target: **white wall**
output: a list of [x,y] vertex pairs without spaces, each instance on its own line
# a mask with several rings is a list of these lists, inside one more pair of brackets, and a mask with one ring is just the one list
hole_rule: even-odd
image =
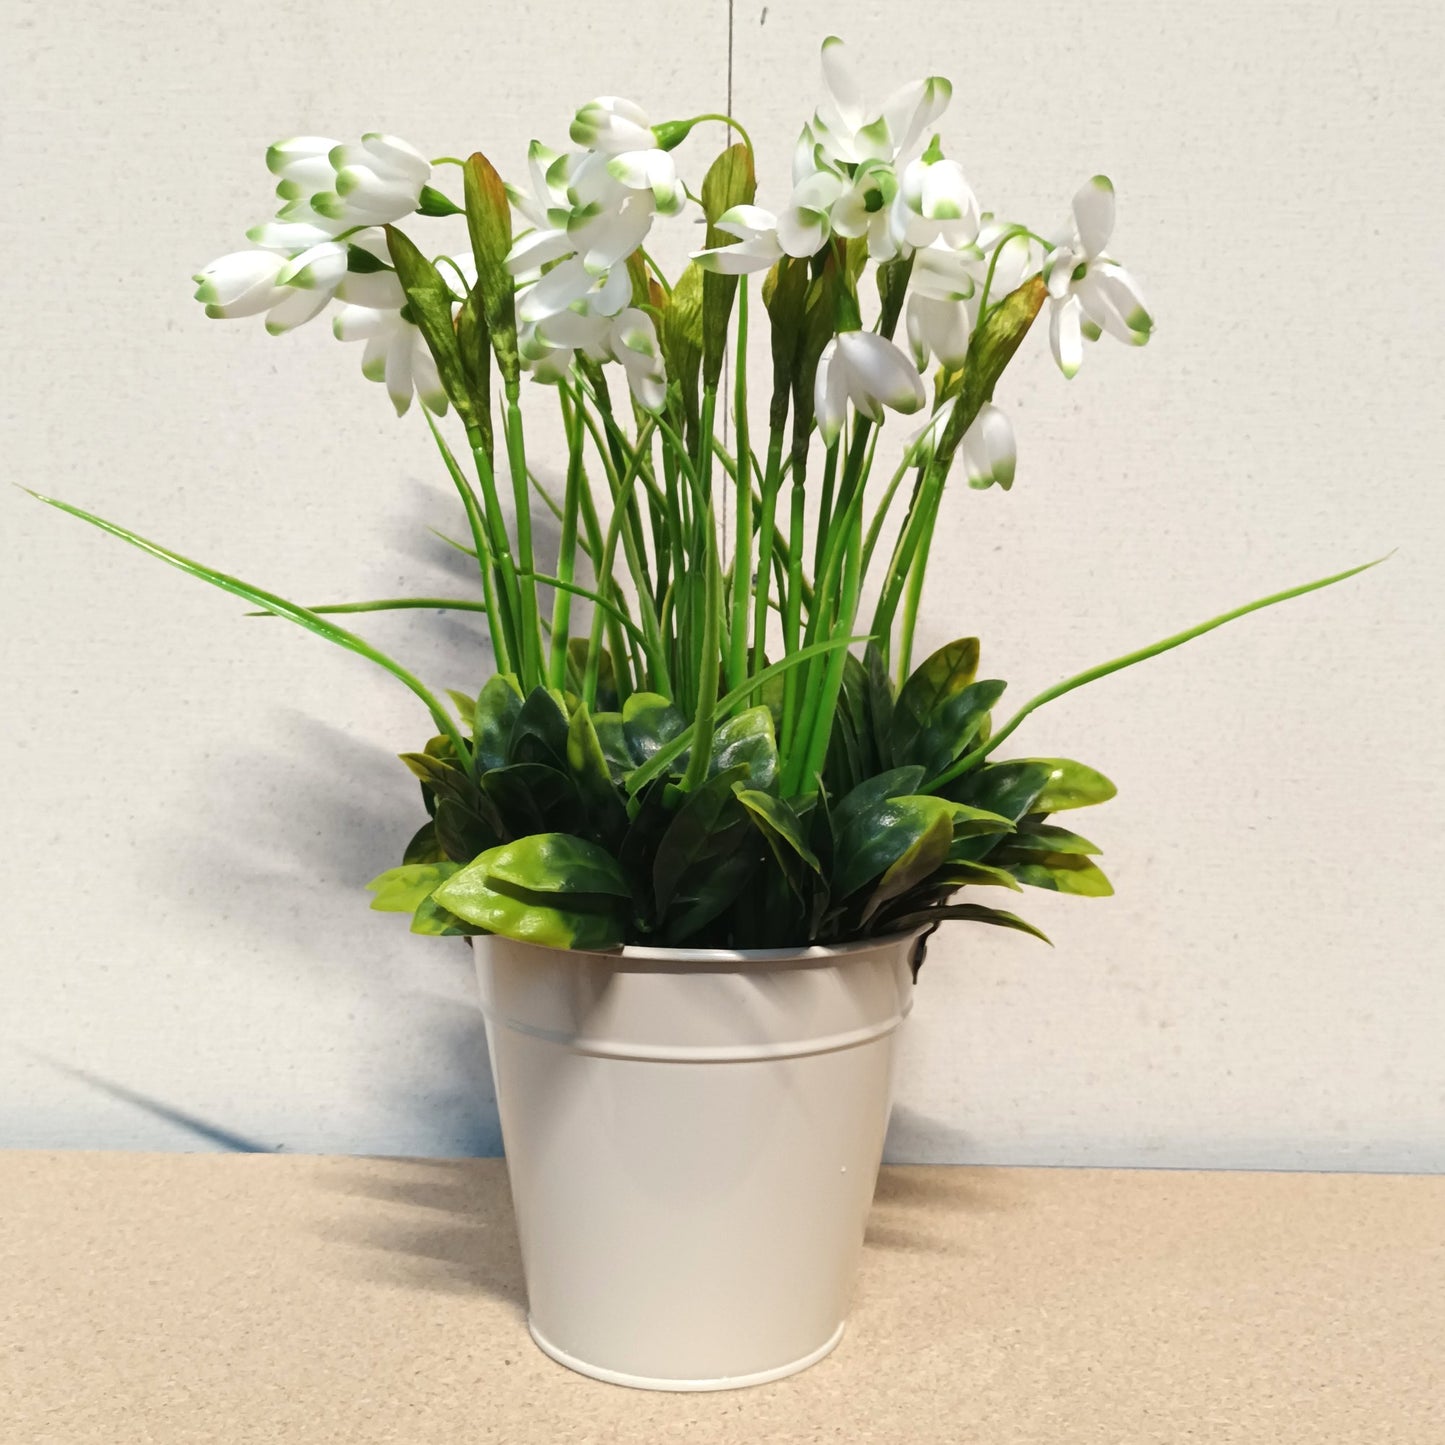
[[[765,152],[764,195],[777,200],[825,31],[841,31],[887,85],[935,68],[958,83],[947,132],[986,203],[1052,228],[1081,178],[1106,169],[1121,193],[1117,249],[1146,284],[1161,329],[1145,353],[1098,346],[1072,384],[1057,377],[1040,334],[1005,384],[1022,451],[1015,491],[949,497],[923,644],[974,631],[1017,695],[1262,592],[1400,547],[1391,564],[1347,587],[1259,616],[1042,712],[1019,737],[1020,751],[1081,755],[1116,778],[1120,799],[1088,819],[1120,894],[1113,901],[1027,900],[1057,949],[989,931],[956,931],[936,943],[920,983],[890,1150],[895,1159],[1405,1169],[1445,1168],[1441,667],[1442,203],[1436,176],[1445,130],[1437,90],[1445,11],[1420,1],[1338,8],[1228,0],[1198,4],[839,4],[737,6],[733,103]],[[492,1152],[498,1140],[464,950],[406,936],[404,921],[368,914],[360,884],[393,859],[416,823],[415,791],[393,754],[425,734],[410,696],[364,666],[13,493],[5,499],[0,1145]],[[280,133],[387,127],[439,153],[479,145],[515,171],[530,133],[561,139],[572,106],[598,92],[632,93],[660,118],[724,105],[729,5],[652,3],[379,5],[8,3],[3,403],[8,476],[100,510],[189,553],[310,602],[454,587],[450,559],[424,529],[457,525],[419,420],[401,422],[321,327],[272,341],[254,324],[205,322],[186,278],[265,213],[264,145]],[[477,628],[462,620],[387,617],[366,629],[440,684],[473,688],[484,659]]]

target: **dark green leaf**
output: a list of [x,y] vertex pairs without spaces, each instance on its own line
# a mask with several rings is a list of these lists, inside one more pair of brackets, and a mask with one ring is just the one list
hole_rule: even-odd
[[522,693],[516,677],[511,674],[498,674],[487,680],[477,700],[473,717],[473,731],[478,772],[507,764],[510,740],[522,706]]
[[1019,825],[1018,832],[1007,840],[1007,849],[1010,854],[1053,852],[1088,855],[1102,852],[1098,846],[1077,834],[1057,826],[1045,823],[1038,817],[1024,819]]
[[688,794],[660,840],[653,866],[654,897],[659,918],[665,917],[685,876],[701,868],[714,869],[720,860],[736,849],[749,827],[746,812],[733,793],[733,784],[747,779],[746,766],[738,766],[710,778]]
[[446,858],[437,837],[434,821],[429,821],[419,829],[406,846],[403,857],[403,864],[420,864],[444,862]]
[[544,764],[524,763],[489,770],[481,777],[481,788],[493,806],[507,835],[512,838],[553,831],[575,820],[581,809],[581,802],[572,780],[558,769]]
[[927,658],[909,677],[899,692],[894,713],[892,733],[895,749],[902,757],[910,752],[916,738],[947,699],[960,693],[974,681],[979,663],[979,642],[977,638],[965,638],[947,644]]
[[898,918],[892,922],[900,931],[910,928],[950,920],[972,921],[1006,928],[1025,933],[1051,945],[1051,940],[1037,928],[1012,913],[976,904],[948,904]]
[[508,761],[512,763],[540,763],[565,771],[567,767],[567,741],[569,720],[560,696],[538,686],[523,701],[514,723],[507,750]]
[[[954,810],[946,800],[920,795],[887,798],[857,812],[850,812],[838,826],[837,851],[831,880],[833,896],[843,900],[900,861],[927,835],[938,836],[938,831],[946,824],[951,842]],[[941,863],[948,850],[946,845],[937,861]]]
[[923,769],[915,766],[905,766],[889,770],[861,783],[844,797],[832,810],[833,833],[836,839],[842,829],[851,827],[857,817],[886,799],[912,794],[924,779]]
[[453,202],[441,192],[428,184],[421,188],[417,208],[419,214],[430,217],[443,217],[463,213],[463,208]]
[[[870,896],[859,921],[865,925],[883,905],[907,893],[935,873],[945,862],[953,840],[953,820],[950,806],[942,800],[932,799],[937,806],[923,830],[895,860],[889,867]],[[893,806],[910,800],[898,800]]]

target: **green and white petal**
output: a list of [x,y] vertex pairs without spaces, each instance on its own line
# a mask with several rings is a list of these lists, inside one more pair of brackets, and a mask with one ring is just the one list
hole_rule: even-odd
[[1089,259],[1099,256],[1107,245],[1113,230],[1115,217],[1115,195],[1112,183],[1106,175],[1096,175],[1084,184],[1075,195],[1072,204],[1073,215],[1083,253]]
[[926,398],[924,385],[918,371],[904,352],[888,339],[868,331],[856,330],[840,333],[837,338],[837,360],[844,368],[848,390],[859,410],[877,420],[881,420],[878,403],[905,414],[916,412],[924,406]]
[[815,417],[824,446],[832,447],[837,441],[846,417],[848,389],[844,365],[838,356],[837,337],[826,344],[820,356],[815,379],[814,405]]
[[609,155],[650,148],[657,144],[647,114],[635,103],[622,97],[602,96],[584,105],[576,114],[570,128],[571,139],[577,144]]
[[435,361],[419,332],[414,328],[415,334],[411,364],[412,384],[423,405],[430,411],[439,416],[446,413],[448,406],[448,398],[439,376]]
[[345,203],[347,218],[378,224],[394,222],[416,210],[421,187],[410,180],[388,177],[367,166],[350,164],[335,173],[335,192]]
[[368,340],[384,330],[388,331],[399,319],[395,314],[373,308],[352,304],[343,304],[334,315],[332,323],[333,333],[339,341]]
[[562,262],[518,295],[516,307],[517,319],[522,323],[533,323],[564,310],[581,300],[593,286],[594,278],[584,268],[580,261],[576,258]]
[[265,330],[272,335],[281,335],[302,325],[314,318],[330,303],[331,293],[324,290],[306,290],[288,287],[282,288],[280,300],[267,311]]
[[960,366],[966,357],[971,333],[969,312],[965,302],[954,300],[938,300],[915,292],[909,297],[906,313],[907,330],[916,365],[920,371],[927,365],[930,357],[935,357],[940,363],[952,367]]
[[651,192],[630,191],[625,193],[621,205],[589,219],[581,229],[572,233],[582,257],[582,266],[593,277],[602,275],[632,254],[642,243],[651,227],[655,213]]
[[310,174],[318,162],[330,171],[328,155],[338,142],[329,137],[304,135],[285,139],[272,144],[266,152],[266,166],[272,173],[284,179],[295,178],[303,174]]
[[337,284],[335,295],[343,302],[385,310],[398,310],[405,302],[405,293],[398,278],[392,270],[359,273],[350,271]]
[[573,350],[579,347],[595,350],[600,347],[605,350],[612,322],[608,316],[582,309],[580,302],[577,308],[570,308],[539,320],[531,330],[539,352],[555,349]]
[[844,57],[844,42],[838,36],[827,36],[822,43],[821,58],[824,84],[838,116],[848,131],[855,131],[863,125],[868,118],[865,113],[861,92],[851,68]]
[[1011,488],[1016,470],[1016,445],[1013,430],[1006,414],[994,404],[986,403],[963,437],[960,449],[969,485],[978,489],[997,484],[1005,491]]
[[1088,318],[1098,326],[1132,345],[1144,345],[1152,333],[1154,324],[1138,286],[1130,274],[1115,262],[1103,261],[1092,265],[1077,291]]
[[425,184],[430,179],[432,168],[425,155],[405,141],[396,136],[374,132],[363,135],[361,144],[374,158],[375,167],[382,172],[403,178],[419,186]]
[[268,250],[252,250],[226,254],[214,260],[192,278],[197,284],[195,299],[205,305],[208,316],[219,319],[230,319],[257,314],[270,308],[281,294],[275,279],[285,263],[285,258]]
[[1081,251],[1067,246],[1059,246],[1049,253],[1043,264],[1042,274],[1050,296],[1056,300],[1060,300],[1068,295],[1075,281],[1076,274],[1081,267],[1087,267],[1087,259]]
[[416,353],[412,338],[404,335],[399,335],[391,341],[386,353],[384,383],[397,415],[404,415],[410,406],[414,393],[412,366]]
[[332,231],[311,223],[300,222],[272,221],[251,228],[246,233],[247,238],[262,248],[290,255],[295,255],[321,242],[331,239]]
[[883,113],[893,144],[891,158],[907,153],[922,135],[946,110],[952,98],[952,83],[942,76],[933,76],[902,87],[885,101]]
[[1081,302],[1077,296],[1071,295],[1051,301],[1050,327],[1050,344],[1056,363],[1065,377],[1071,379],[1077,372],[1082,362]]
[[666,396],[666,376],[656,331],[651,317],[639,308],[631,307],[619,313],[612,324],[611,343],[613,353],[624,366],[632,393],[638,405],[648,412],[662,411]]
[[341,280],[347,273],[349,251],[346,243],[327,240],[315,245],[300,253],[288,262],[276,276],[277,284],[304,290],[315,290],[333,294]]
[[539,270],[544,265],[572,254],[575,249],[575,243],[565,230],[537,229],[516,240],[506,259],[506,269],[516,278]]

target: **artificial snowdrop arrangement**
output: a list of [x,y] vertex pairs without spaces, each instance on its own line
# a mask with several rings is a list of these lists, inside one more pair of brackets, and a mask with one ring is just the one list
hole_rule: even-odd
[[[419,396],[477,562],[477,595],[304,606],[191,561],[66,504],[54,503],[387,669],[424,703],[436,735],[403,759],[420,783],[426,814],[397,867],[375,880],[375,907],[407,911],[421,934],[497,935],[576,950],[625,945],[784,947],[926,932],[950,917],[1034,932],[1017,914],[975,901],[983,888],[1108,894],[1095,846],[1051,816],[1113,796],[1111,782],[1072,759],[996,757],[999,746],[1042,704],[1248,612],[1354,575],[1348,572],[1263,599],[1057,684],[996,723],[1004,682],[978,678],[978,640],[955,641],[915,665],[912,646],[930,551],[949,479],[1008,490],[1018,469],[1014,430],[996,392],[1045,305],[1052,353],[1066,378],[1103,336],[1143,346],[1155,328],[1136,280],[1112,257],[1115,187],[1101,174],[1078,187],[1066,228],[1053,237],[984,209],[938,130],[952,86],[932,76],[869,100],[832,37],[822,47],[824,101],[800,128],[788,194],[759,198],[752,141],[734,118],[711,113],[656,123],[632,100],[602,96],[576,111],[564,150],[533,142],[520,184],[507,183],[484,154],[437,158],[382,132],[350,144],[308,135],[277,143],[267,154],[280,209],[195,278],[208,316],[261,317],[274,335],[328,314],[337,338],[362,344],[362,374],[385,385],[398,414]],[[485,617],[491,672],[473,692],[442,697],[334,617],[408,605],[465,610]],[[528,464],[527,429],[540,411],[566,441],[567,469],[554,488]],[[657,223],[705,227],[686,269],[666,276],[646,248]],[[748,360],[764,314],[772,380],[766,406],[754,406]],[[741,139],[692,170],[699,134],[724,125]],[[889,412],[916,417],[874,481]],[[558,519],[558,548],[541,556],[532,526],[538,507]],[[449,216],[454,245],[422,245],[426,225]]]

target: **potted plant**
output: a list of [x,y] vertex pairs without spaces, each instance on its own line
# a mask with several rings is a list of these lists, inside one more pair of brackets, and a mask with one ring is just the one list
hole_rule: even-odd
[[[559,1361],[605,1380],[670,1389],[713,1389],[777,1378],[821,1358],[839,1339],[888,1117],[894,1045],[931,932],[952,920],[1038,932],[986,890],[1109,894],[1094,844],[1055,817],[1111,798],[1115,786],[1083,762],[1000,754],[1042,704],[1252,611],[1352,576],[1356,569],[1272,595],[1067,679],[997,718],[1005,682],[979,676],[979,641],[968,637],[915,660],[915,625],[941,501],[949,480],[1008,491],[1016,472],[1013,427],[995,396],[1008,364],[1045,309],[1050,346],[1065,377],[1104,335],[1138,347],[1154,330],[1136,283],[1110,254],[1114,187],[1100,175],[1082,185],[1060,232],[1043,233],[985,212],[934,130],[951,90],[934,76],[876,102],[860,95],[832,38],[823,43],[824,107],[804,124],[781,209],[758,206],[752,143],[736,119],[711,113],[656,125],[632,102],[604,96],[577,111],[565,152],[533,143],[525,185],[509,185],[482,153],[433,160],[396,137],[294,138],[269,149],[281,209],[196,279],[210,316],[263,316],[274,334],[329,312],[338,338],[363,342],[362,369],[404,414],[415,397],[463,511],[476,595],[304,606],[190,560],[67,503],[42,499],[383,667],[420,698],[434,727],[402,760],[419,781],[425,815],[397,865],[373,881],[374,908],[409,913],[413,933],[469,939],[475,953],[536,1338]],[[493,666],[474,694],[443,697],[335,618],[399,607],[468,609],[485,615]],[[666,276],[645,247],[655,222],[701,212],[705,242],[678,276]],[[566,439],[567,471],[556,495],[528,467],[526,430],[538,411]],[[736,134],[691,188],[675,160],[722,127]],[[902,444],[877,449],[888,410],[921,418]],[[561,528],[556,555],[539,555],[532,522],[545,508]],[[748,393],[760,350],[771,382],[762,405]],[[463,241],[437,249],[431,217]]]

